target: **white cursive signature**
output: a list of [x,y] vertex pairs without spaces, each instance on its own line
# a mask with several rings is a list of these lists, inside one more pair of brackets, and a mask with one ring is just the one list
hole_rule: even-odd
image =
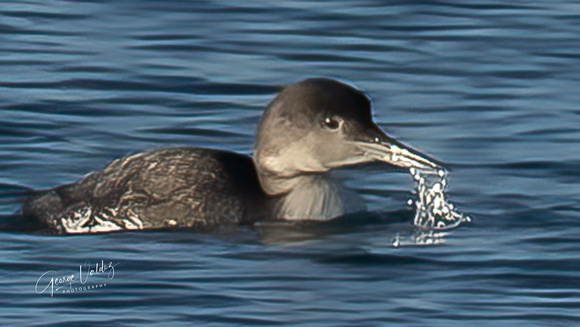
[[90,261],[87,260],[83,265],[79,265],[79,275],[72,274],[59,277],[55,277],[57,271],[50,270],[41,275],[37,281],[35,286],[35,290],[38,295],[44,293],[48,290],[52,298],[55,291],[60,291],[68,287],[69,292],[73,288],[73,284],[80,282],[81,285],[85,285],[89,281],[90,277],[101,275],[106,273],[109,280],[113,279],[115,275],[115,268],[120,262],[114,263],[112,261],[105,264],[103,259],[101,263],[97,263],[92,267]]

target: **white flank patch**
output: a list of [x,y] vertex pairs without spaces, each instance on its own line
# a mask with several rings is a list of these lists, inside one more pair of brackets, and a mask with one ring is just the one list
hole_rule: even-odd
[[70,234],[93,233],[107,232],[125,230],[130,230],[143,229],[143,224],[136,214],[130,211],[126,219],[121,220],[116,218],[116,209],[107,209],[112,215],[104,212],[98,213],[93,215],[92,208],[88,207],[71,213],[67,216],[61,218],[61,225],[65,232]]

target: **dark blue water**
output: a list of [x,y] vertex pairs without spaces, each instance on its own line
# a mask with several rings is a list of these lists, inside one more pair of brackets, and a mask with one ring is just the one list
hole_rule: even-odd
[[[410,228],[413,213],[406,203],[414,186],[410,175],[376,168],[350,169],[338,173],[344,184],[364,198],[368,210],[340,222],[313,226],[248,226],[227,228],[210,233],[176,232],[137,232],[59,237],[24,231],[0,231],[0,324],[9,326],[242,325],[362,326],[391,325],[420,326],[572,326],[580,323],[580,4],[576,1],[282,1],[266,4],[236,1],[1,1],[0,6],[0,214],[5,225],[17,217],[25,190],[50,187],[76,180],[114,159],[134,152],[178,145],[204,146],[251,153],[257,123],[263,108],[282,85],[313,76],[329,76],[353,83],[374,99],[375,119],[388,133],[446,163],[451,172],[448,198],[474,221],[455,230],[440,245],[392,247],[394,236]],[[83,280],[50,292],[49,280],[40,276],[74,276]],[[102,261],[116,266],[88,275]]]

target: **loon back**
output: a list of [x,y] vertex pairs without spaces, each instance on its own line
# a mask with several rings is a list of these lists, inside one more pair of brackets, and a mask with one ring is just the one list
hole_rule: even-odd
[[23,215],[37,220],[60,233],[84,233],[153,228],[184,227],[203,229],[222,224],[251,222],[268,210],[267,205],[270,201],[260,186],[253,160],[247,156],[220,150],[193,148],[173,148],[137,154],[116,160],[100,171],[91,173],[76,183],[63,185],[52,189],[38,192],[27,199],[23,206]]

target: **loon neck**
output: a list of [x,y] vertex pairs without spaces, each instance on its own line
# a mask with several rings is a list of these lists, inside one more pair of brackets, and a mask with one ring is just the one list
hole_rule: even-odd
[[266,193],[277,198],[274,208],[274,218],[279,218],[295,220],[327,220],[339,216],[343,214],[343,206],[336,188],[334,184],[329,180],[325,174],[304,174],[288,177],[283,177],[267,174],[258,174],[263,188]]

